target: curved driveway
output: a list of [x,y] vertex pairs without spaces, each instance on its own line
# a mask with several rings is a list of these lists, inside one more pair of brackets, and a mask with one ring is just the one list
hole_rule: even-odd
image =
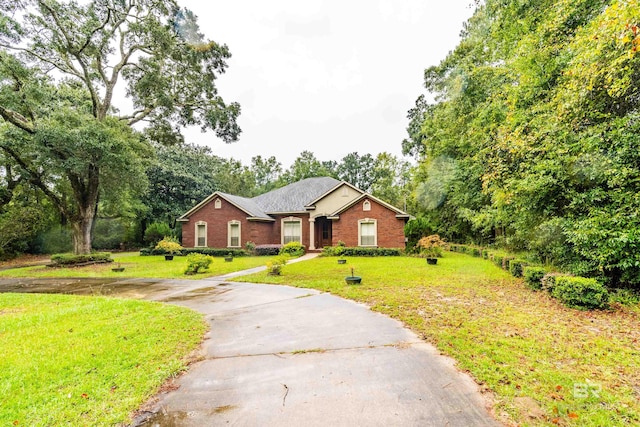
[[457,371],[451,359],[441,356],[435,348],[423,341],[397,321],[371,311],[365,306],[318,291],[284,286],[226,282],[229,276],[198,281],[176,280],[127,280],[106,284],[99,284],[79,279],[17,279],[0,281],[0,291],[33,292],[96,293],[168,302],[192,308],[205,314],[211,328],[202,346],[202,359],[176,380],[170,391],[162,393],[147,404],[136,421],[139,426],[351,426],[499,426],[489,414],[477,386],[468,376]]
[[168,287],[177,291],[169,295],[165,292],[152,298],[186,306],[204,313],[210,324],[210,331],[203,345],[203,360],[191,366],[188,372],[176,381],[177,389],[160,395],[148,408],[138,424],[144,426],[392,426],[498,426],[489,415],[477,386],[469,377],[456,370],[451,359],[441,356],[434,347],[424,342],[396,321],[371,311],[367,307],[319,291],[282,286],[202,280],[182,291],[176,285]]

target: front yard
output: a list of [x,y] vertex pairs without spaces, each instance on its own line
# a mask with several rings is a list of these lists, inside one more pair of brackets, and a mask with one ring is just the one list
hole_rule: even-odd
[[[267,261],[273,258],[264,256],[258,257],[235,257],[232,262],[225,262],[224,258],[215,257],[207,272],[195,275],[184,275],[187,264],[186,256],[175,256],[172,261],[165,261],[164,256],[141,256],[137,253],[119,253],[113,254],[114,263],[91,265],[93,266],[65,268],[50,268],[43,265],[19,268],[14,268],[0,271],[0,278],[6,277],[53,278],[57,277],[64,278],[72,277],[77,278],[164,278],[185,279],[201,279],[207,277],[222,275],[232,272],[265,265]],[[113,272],[111,269],[119,265],[126,269],[122,272]]]
[[[543,292],[532,292],[521,282],[488,261],[456,253],[448,253],[434,266],[428,266],[424,259],[404,257],[372,258],[349,258],[346,265],[338,265],[335,258],[331,257],[285,266],[281,277],[260,273],[235,279],[239,281],[281,284],[322,290],[369,305],[374,310],[384,313],[401,321],[444,353],[457,360],[459,369],[469,372],[485,390],[493,393],[496,414],[499,419],[515,421],[519,425],[557,425],[596,426],[632,425],[640,423],[640,308],[618,306],[609,311],[580,311],[566,308]],[[362,279],[362,285],[346,285],[343,277],[351,275],[351,266]]]
[[186,357],[201,341],[207,325],[199,314],[185,308],[157,303],[101,297],[83,297],[63,295],[0,294],[0,397],[0,426],[80,426],[120,425],[131,421],[129,415],[149,398],[166,380],[184,370],[188,362]]

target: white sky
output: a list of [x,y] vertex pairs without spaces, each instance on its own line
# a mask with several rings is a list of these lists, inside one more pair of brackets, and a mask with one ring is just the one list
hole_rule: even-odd
[[187,142],[210,145],[217,156],[239,159],[247,166],[254,155],[274,156],[287,168],[303,150],[312,151],[319,160],[339,160],[350,152],[377,154],[384,151],[401,156],[401,141],[406,137],[407,110],[413,107],[416,98],[423,92],[423,70],[437,64],[457,45],[463,24],[473,13],[472,0],[297,0],[224,0],[179,0],[179,4],[196,12],[202,32],[210,39],[228,45],[232,54],[227,72],[218,79],[219,92],[227,102],[238,101],[243,109],[238,123],[243,131],[238,142],[226,145],[211,132],[204,134],[198,129],[189,129],[185,134]]

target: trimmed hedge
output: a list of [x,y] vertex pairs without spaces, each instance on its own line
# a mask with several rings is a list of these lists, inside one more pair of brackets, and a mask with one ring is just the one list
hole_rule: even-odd
[[527,262],[523,260],[517,259],[513,259],[509,261],[509,272],[515,277],[522,277],[523,275],[524,268],[527,264]]
[[552,296],[558,299],[569,307],[580,309],[602,309],[608,307],[609,297],[609,293],[603,284],[594,279],[581,277],[560,276],[555,279],[555,285],[552,291]]
[[53,267],[78,265],[94,263],[103,263],[114,262],[111,258],[111,254],[106,252],[96,252],[94,253],[78,255],[67,253],[51,255],[52,264],[48,265]]
[[523,273],[524,280],[528,287],[534,290],[542,290],[542,278],[545,276],[546,272],[545,268],[542,267],[526,266]]
[[[246,250],[240,249],[214,248],[184,248],[174,255],[185,256],[192,253],[196,253],[216,257],[226,257],[229,253],[234,257],[246,256],[247,254]],[[140,256],[161,255],[170,254],[162,249],[148,248],[144,248],[140,250]]]
[[387,256],[401,256],[405,252],[399,248],[370,248],[358,247],[328,246],[323,248],[323,255],[328,256],[366,256],[370,257]]
[[279,255],[282,245],[278,244],[266,244],[262,245],[258,245],[255,247],[255,251],[256,255],[260,256],[264,256]]

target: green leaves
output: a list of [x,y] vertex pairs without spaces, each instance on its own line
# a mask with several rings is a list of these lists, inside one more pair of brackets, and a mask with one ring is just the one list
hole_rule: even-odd
[[405,152],[415,154],[424,164],[418,187],[426,190],[436,188],[438,173],[428,166],[441,157],[453,160],[458,171],[449,182],[445,197],[430,215],[440,217],[438,232],[450,238],[482,240],[493,235],[515,248],[537,251],[540,257],[575,271],[604,276],[611,282],[640,283],[635,277],[638,221],[632,213],[638,209],[640,159],[638,153],[640,90],[640,57],[635,53],[640,43],[640,8],[637,1],[573,0],[530,0],[515,2],[489,0],[480,5],[465,27],[464,38],[456,49],[440,64],[425,70],[425,86],[434,93],[437,103],[426,106],[422,97],[410,112],[409,139],[404,144]]

